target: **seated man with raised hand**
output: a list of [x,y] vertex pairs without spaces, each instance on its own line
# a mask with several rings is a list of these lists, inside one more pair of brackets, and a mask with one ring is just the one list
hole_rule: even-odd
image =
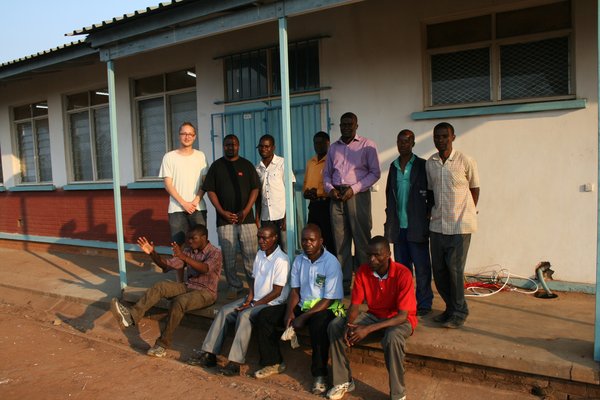
[[240,375],[240,365],[245,363],[245,358],[252,332],[252,322],[261,310],[267,308],[284,303],[289,293],[288,277],[289,273],[289,260],[287,256],[278,245],[277,227],[271,223],[260,228],[257,235],[259,248],[254,262],[249,293],[245,300],[239,300],[224,306],[218,313],[211,326],[202,346],[203,353],[197,363],[204,367],[213,367],[217,365],[216,355],[220,353],[221,349],[229,324],[235,324],[235,336],[228,357],[229,361],[225,367],[220,368],[219,372],[226,376]]
[[[404,369],[405,341],[413,332],[417,324],[416,309],[416,300],[411,272],[402,265],[391,260],[391,254],[388,240],[381,236],[376,236],[369,240],[367,249],[368,263],[360,266],[355,276],[350,307],[347,318],[338,318],[329,325],[328,332],[331,343],[333,386],[327,393],[327,399],[342,399],[346,393],[355,389],[346,352],[347,347],[357,344],[370,334],[379,331],[383,334],[382,346],[384,351],[386,365],[389,375],[390,396],[392,400],[405,400]],[[363,301],[367,303],[369,311],[360,313],[359,308]]]
[[[183,249],[173,241],[172,246],[174,257],[167,259],[156,253],[153,243],[148,241],[145,237],[140,237],[137,242],[141,249],[165,272],[174,269],[178,274],[179,282],[167,281],[158,282],[145,292],[142,298],[131,308],[126,307],[114,297],[111,302],[111,310],[121,327],[125,328],[138,324],[146,312],[163,298],[171,300],[167,323],[153,347],[148,350],[147,354],[156,357],[164,357],[171,343],[173,333],[187,311],[204,308],[215,303],[217,296],[217,287],[222,267],[222,255],[220,250],[209,242],[207,228],[203,225],[196,225],[187,232],[187,246]],[[184,272],[187,268],[187,277],[184,283]]]
[[261,369],[254,374],[258,379],[283,372],[285,368],[279,346],[279,338],[282,334],[275,328],[281,324],[283,318],[284,327],[298,329],[307,326],[310,334],[312,353],[311,373],[313,377],[312,394],[323,394],[327,389],[326,378],[328,374],[329,341],[326,333],[328,324],[338,315],[343,312],[343,306],[339,300],[343,299],[342,272],[338,259],[324,248],[320,228],[314,224],[307,224],[302,231],[301,242],[303,253],[295,258],[291,274],[291,291],[287,305],[283,304],[262,310],[256,319],[255,324],[258,334]]

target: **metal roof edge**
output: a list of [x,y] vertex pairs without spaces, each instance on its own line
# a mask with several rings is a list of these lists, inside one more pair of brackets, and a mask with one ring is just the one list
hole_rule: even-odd
[[83,57],[100,53],[97,49],[92,48],[84,39],[79,41],[70,43],[63,45],[12,61],[0,64],[0,80],[10,78],[25,73],[37,70],[41,68],[47,67]]

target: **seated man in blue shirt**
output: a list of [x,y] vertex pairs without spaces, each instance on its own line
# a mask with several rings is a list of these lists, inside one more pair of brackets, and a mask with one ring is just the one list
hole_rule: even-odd
[[295,258],[292,268],[291,279],[291,290],[287,305],[282,304],[260,310],[254,324],[258,332],[260,360],[261,369],[255,373],[255,377],[260,379],[284,371],[285,367],[279,347],[280,332],[275,328],[281,324],[283,318],[284,327],[292,327],[297,330],[308,326],[311,340],[312,354],[311,372],[314,379],[312,393],[318,395],[323,394],[327,390],[326,379],[328,372],[329,341],[326,333],[329,322],[344,309],[340,301],[343,297],[343,278],[340,264],[336,257],[324,248],[320,228],[314,224],[308,224],[302,231],[301,244],[304,253]]

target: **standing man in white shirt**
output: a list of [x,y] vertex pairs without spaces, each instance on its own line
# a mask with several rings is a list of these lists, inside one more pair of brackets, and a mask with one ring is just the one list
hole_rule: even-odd
[[[257,199],[256,206],[256,214],[257,224],[260,220],[260,226],[264,226],[267,223],[272,223],[279,228],[280,246],[285,252],[286,248],[286,205],[284,177],[284,159],[274,154],[275,148],[275,140],[273,136],[269,134],[265,134],[260,139],[257,148],[262,160],[255,166],[261,182],[261,190]],[[292,172],[292,181],[295,182],[295,178]]]
[[185,243],[185,235],[192,227],[201,224],[206,226],[206,205],[203,199],[204,193],[201,187],[202,181],[207,169],[207,163],[204,153],[192,147],[196,139],[196,130],[191,122],[183,122],[180,127],[179,131],[180,147],[165,154],[163,158],[159,174],[164,180],[165,189],[170,195],[168,210],[168,219],[171,232],[171,239],[179,245]]

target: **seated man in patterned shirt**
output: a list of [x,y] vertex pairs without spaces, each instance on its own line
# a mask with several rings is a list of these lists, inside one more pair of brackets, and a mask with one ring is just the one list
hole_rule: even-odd
[[[147,354],[156,357],[164,357],[171,343],[173,333],[187,311],[204,308],[215,303],[217,296],[217,287],[222,267],[222,255],[220,250],[209,242],[207,228],[203,225],[196,225],[187,232],[187,246],[183,249],[173,241],[172,246],[174,257],[165,259],[155,251],[153,243],[141,236],[138,240],[138,246],[165,272],[174,269],[178,273],[179,282],[167,281],[158,282],[145,292],[144,296],[131,308],[125,306],[114,297],[111,302],[111,310],[122,328],[127,328],[139,323],[146,311],[156,304],[160,299],[165,298],[171,300],[167,323],[153,347],[148,350]],[[184,272],[187,268],[187,278],[184,283]]]

